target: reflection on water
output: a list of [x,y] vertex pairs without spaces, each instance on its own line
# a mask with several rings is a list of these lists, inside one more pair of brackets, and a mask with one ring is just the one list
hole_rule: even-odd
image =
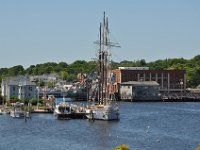
[[26,122],[22,119],[14,119],[8,116],[2,115],[0,117],[0,150],[8,149],[11,150],[53,150],[57,149],[62,150],[96,149],[94,150],[114,149],[116,145],[125,144],[131,148],[131,150],[155,150],[159,149],[180,150],[192,150],[196,148],[200,142],[199,134],[200,130],[199,126],[200,122],[199,115],[200,117],[200,103],[120,103],[120,121],[114,121],[110,122],[104,121],[99,121],[77,120],[56,120],[52,114],[33,114],[32,119]]

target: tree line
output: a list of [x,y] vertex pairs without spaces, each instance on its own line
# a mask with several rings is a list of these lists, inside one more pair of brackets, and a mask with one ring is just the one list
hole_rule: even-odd
[[[26,69],[22,66],[20,65],[14,66],[10,68],[0,68],[0,83],[2,78],[10,76],[25,75],[40,75],[54,73],[58,73],[63,80],[72,81],[76,78],[78,73],[89,73],[97,71],[97,62],[93,61],[77,60],[70,64],[63,62],[58,63],[52,62],[43,63],[43,64],[32,65]],[[199,85],[200,83],[200,55],[197,55],[191,59],[177,58],[171,58],[162,60],[158,60],[151,62],[148,63],[143,59],[135,61],[130,61],[126,60],[119,62],[117,62],[111,61],[111,69],[116,69],[119,67],[148,67],[152,70],[171,70],[175,69],[186,70],[187,76],[187,83],[188,87],[195,87]]]

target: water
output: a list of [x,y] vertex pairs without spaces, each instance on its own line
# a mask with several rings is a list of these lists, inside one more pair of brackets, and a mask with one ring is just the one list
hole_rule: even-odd
[[132,150],[194,150],[200,143],[200,103],[128,103],[122,102],[120,105],[120,121],[107,122],[105,121],[94,121],[94,122],[86,120],[56,120],[52,114],[33,114],[32,119],[26,122],[22,119],[14,119],[5,115],[0,116],[0,150],[10,149],[11,150],[81,150],[85,149],[100,150],[114,150],[117,145],[125,144]]

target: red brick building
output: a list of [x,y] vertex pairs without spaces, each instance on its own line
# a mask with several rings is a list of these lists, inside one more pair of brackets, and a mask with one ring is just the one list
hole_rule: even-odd
[[174,91],[184,91],[186,88],[186,71],[184,70],[149,70],[149,68],[147,67],[118,67],[120,68],[112,71],[115,75],[116,73],[116,81],[115,92],[118,93],[118,85],[121,83],[131,81],[156,81],[160,86],[160,91],[169,91],[167,92]]

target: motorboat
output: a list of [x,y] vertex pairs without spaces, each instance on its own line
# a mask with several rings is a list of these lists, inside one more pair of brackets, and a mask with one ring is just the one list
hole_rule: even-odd
[[69,119],[71,115],[72,112],[70,104],[66,102],[59,102],[61,103],[57,103],[55,106],[54,110],[54,114],[57,118],[58,119]]
[[24,110],[24,103],[16,102],[17,103],[12,103],[11,106],[10,116],[14,118],[23,118],[27,115],[26,114]]

